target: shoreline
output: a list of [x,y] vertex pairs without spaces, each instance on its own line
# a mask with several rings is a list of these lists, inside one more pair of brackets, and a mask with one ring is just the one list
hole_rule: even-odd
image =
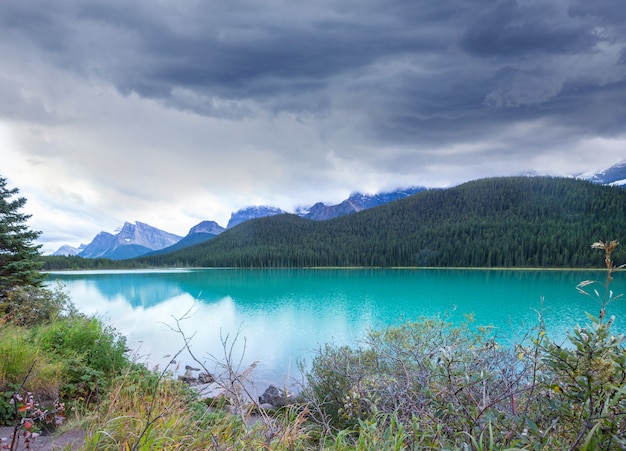
[[[409,266],[376,267],[340,266],[324,266],[322,267],[248,267],[244,268],[238,267],[178,267],[156,268],[146,268],[126,269],[122,268],[114,269],[63,269],[40,271],[44,274],[67,274],[78,273],[82,274],[87,273],[97,274],[104,273],[125,273],[129,272],[146,273],[163,273],[211,270],[222,271],[236,270],[243,271],[272,271],[295,270],[313,270],[317,271],[332,270],[370,270],[374,271],[383,270],[414,270],[441,271],[446,270],[461,271],[547,271],[606,272],[606,268],[590,267],[560,268],[546,267],[548,268],[534,267],[443,267]],[[615,272],[626,270],[626,268],[615,268]]]

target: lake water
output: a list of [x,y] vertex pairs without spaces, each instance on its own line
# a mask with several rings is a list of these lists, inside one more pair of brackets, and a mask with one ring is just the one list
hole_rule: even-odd
[[[537,324],[537,311],[542,311],[549,335],[560,340],[576,324],[587,323],[585,312],[598,315],[599,303],[577,292],[575,287],[580,281],[589,279],[602,282],[594,287],[603,295],[605,273],[600,271],[533,271],[421,269],[303,269],[283,270],[200,269],[192,270],[51,272],[47,281],[59,280],[64,283],[76,307],[82,312],[100,317],[127,337],[129,346],[139,359],[151,367],[158,364],[162,369],[183,346],[183,337],[173,331],[177,318],[182,329],[191,340],[191,351],[211,368],[210,354],[220,359],[224,355],[221,340],[228,336],[229,344],[239,332],[232,354],[245,365],[258,360],[255,379],[260,385],[270,383],[284,384],[287,378],[298,377],[297,361],[309,362],[317,350],[326,343],[357,345],[369,329],[376,329],[425,316],[445,316],[454,322],[463,321],[466,314],[473,314],[477,325],[493,325],[501,342],[505,343],[518,338]],[[626,297],[609,305],[608,315],[616,315],[615,332],[626,333]],[[626,293],[626,274],[617,272],[611,286],[615,293]],[[177,359],[179,364],[197,366],[185,352]]]

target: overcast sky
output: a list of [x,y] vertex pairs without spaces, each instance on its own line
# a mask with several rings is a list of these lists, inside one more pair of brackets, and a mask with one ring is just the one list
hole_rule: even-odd
[[30,224],[42,233],[45,254],[66,244],[88,243],[101,230],[112,232],[125,221],[141,221],[181,236],[201,220],[215,220],[224,227],[233,211],[252,205],[273,205],[288,211],[320,201],[334,205],[355,192],[372,193],[410,186],[443,187],[482,177],[515,174],[531,170],[562,176],[604,169],[626,158],[626,10],[623,0],[331,0],[63,0],[1,0],[0,11],[0,173],[29,200],[24,211],[33,215]]

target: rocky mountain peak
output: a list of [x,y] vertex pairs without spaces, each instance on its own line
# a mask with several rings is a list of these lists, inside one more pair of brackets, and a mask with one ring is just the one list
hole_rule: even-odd
[[190,229],[188,235],[196,233],[203,233],[214,234],[216,235],[222,233],[220,232],[226,230],[214,221],[210,221],[206,220],[208,221],[203,221],[196,225]]
[[262,217],[271,216],[281,214],[285,212],[279,208],[270,206],[252,206],[241,209],[236,212],[232,213],[230,219],[228,223],[227,228],[231,228],[239,224],[248,220],[257,218]]
[[[117,230],[115,235],[105,232],[100,232],[91,243],[86,246],[78,255],[87,258],[122,258],[127,255],[136,256],[155,250],[159,250],[172,245],[179,241],[182,237],[161,230],[144,223],[138,221],[134,223],[126,222]],[[123,248],[133,246],[132,252],[126,252]]]

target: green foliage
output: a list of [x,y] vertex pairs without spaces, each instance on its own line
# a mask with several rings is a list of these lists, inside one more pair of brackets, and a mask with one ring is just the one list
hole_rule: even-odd
[[311,391],[310,396],[319,401],[323,407],[324,413],[328,415],[333,425],[340,429],[351,426],[355,426],[360,418],[365,418],[369,412],[370,404],[367,399],[352,389],[361,383],[364,375],[376,372],[376,354],[370,351],[356,350],[347,346],[337,347],[327,344],[311,364],[311,370],[307,375],[307,390]]
[[0,393],[0,425],[7,425],[12,424],[15,418],[14,407],[11,401],[14,395],[15,391],[19,389],[19,384],[8,384],[3,387]]
[[[314,360],[307,375],[308,387],[304,395],[319,408],[335,430],[353,428],[361,433],[364,424],[371,428],[372,422],[380,423],[382,417],[392,419],[402,425],[402,436],[412,429],[437,431],[445,440],[439,442],[452,446],[461,446],[467,437],[479,434],[497,420],[500,435],[506,430],[515,427],[516,415],[514,399],[528,389],[530,367],[516,360],[513,352],[497,343],[488,328],[473,327],[471,322],[457,326],[438,318],[423,318],[418,321],[369,333],[366,341],[367,347],[359,350],[326,346]],[[410,440],[422,441],[417,436]]]
[[95,400],[98,391],[106,390],[110,380],[126,368],[129,364],[125,338],[118,333],[114,328],[106,326],[96,318],[87,318],[78,316],[59,321],[39,330],[36,339],[41,351],[53,356],[63,364],[63,379],[64,383],[60,394],[63,399],[74,399]]
[[585,328],[577,327],[570,335],[568,345],[554,344],[541,332],[529,347],[502,347],[483,329],[472,329],[469,324],[453,326],[438,319],[425,319],[369,334],[366,349],[326,346],[314,360],[308,375],[304,397],[319,410],[318,421],[331,427],[336,437],[337,449],[403,449],[413,446],[418,448],[493,449],[521,446],[536,449],[623,449],[626,444],[623,433],[626,427],[626,353],[623,336],[610,335],[611,320],[603,324],[593,317],[591,325]]
[[484,267],[581,267],[596,266],[592,249],[579,243],[592,242],[601,236],[626,234],[626,190],[573,179],[538,177],[505,177],[473,181],[450,189],[424,191],[403,199],[357,213],[326,221],[317,222],[286,214],[252,220],[235,227],[204,243],[165,255],[141,257],[133,261],[156,266],[248,267],[389,266]]
[[[600,314],[597,318],[588,314],[589,324],[585,327],[576,326],[568,336],[569,346],[561,346],[544,336],[537,343],[546,370],[542,376],[545,396],[550,399],[549,408],[542,408],[536,428],[532,428],[535,438],[551,446],[558,446],[562,443],[574,444],[570,448],[579,447],[583,449],[626,449],[626,427],[626,352],[624,335],[615,335],[610,332],[615,318],[611,317],[606,321],[606,307],[622,295],[615,296],[610,289],[612,275],[616,268],[611,257],[618,242],[595,242],[591,248],[604,250],[607,273],[604,295],[595,290],[595,298],[600,302]],[[579,292],[588,295],[584,288],[590,285],[589,280],[578,285]],[[541,428],[550,429],[550,437],[537,433]],[[560,442],[554,442],[556,436]]]
[[[577,326],[568,337],[571,346],[563,347],[551,341],[546,337],[539,344],[547,371],[542,378],[544,393],[551,401],[548,406],[542,406],[536,431],[543,428],[549,429],[552,441],[557,438],[563,443],[582,444],[584,449],[623,449],[626,445],[626,440],[623,433],[626,429],[626,351],[623,346],[624,335],[614,336],[610,331],[612,320],[603,323],[591,316],[591,322],[586,328]],[[550,443],[549,438],[540,433],[537,438],[549,445],[560,445],[555,442]]]
[[17,188],[9,189],[5,178],[0,177],[0,300],[5,297],[10,290],[19,286],[39,286],[43,279],[43,275],[38,271],[41,265],[39,250],[40,246],[32,243],[41,233],[29,229],[26,223],[30,216],[19,212],[27,201],[24,197],[13,198],[19,192]]
[[[36,399],[43,401],[60,399],[71,403],[97,401],[99,393],[105,393],[114,378],[130,365],[124,340],[113,328],[105,326],[98,319],[75,316],[57,319],[50,324],[41,325],[35,328],[26,328],[9,325],[0,326],[0,392],[5,394],[0,401],[0,412],[5,412],[9,410],[6,404],[14,390],[13,385],[26,379],[23,389],[35,394]],[[1,417],[0,421],[8,421],[7,417]]]
[[0,325],[0,424],[10,424],[14,418],[13,408],[10,402],[12,397],[22,381],[25,381],[22,388],[28,392],[36,393],[38,398],[44,401],[50,401],[56,399],[61,381],[62,365],[41,352],[40,348],[33,342],[29,333],[22,328],[11,325]]
[[5,298],[0,298],[0,322],[5,323],[10,323],[22,326],[33,326],[41,324],[49,323],[60,317],[66,316],[77,315],[76,311],[62,285],[60,284],[53,290],[37,286],[22,286],[11,289]]

